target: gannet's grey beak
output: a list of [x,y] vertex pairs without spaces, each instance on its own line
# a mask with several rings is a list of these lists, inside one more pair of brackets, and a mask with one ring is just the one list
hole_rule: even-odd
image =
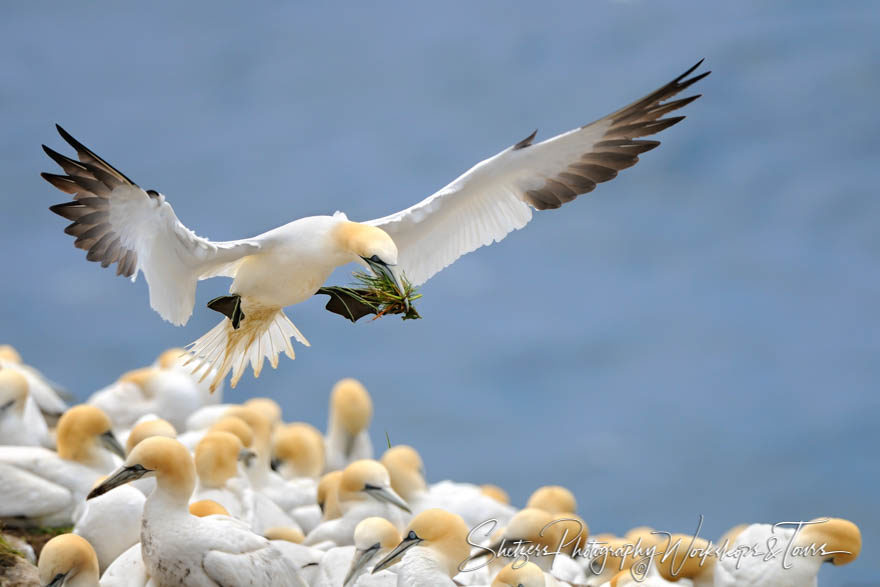
[[367,484],[364,488],[364,491],[377,500],[389,503],[409,513],[412,512],[404,500],[390,488],[381,487]]
[[390,265],[375,256],[369,258],[363,257],[364,260],[377,276],[384,276],[393,282],[399,293],[404,300],[404,304],[407,310],[409,310],[409,303],[403,283],[400,270],[397,265]]
[[124,449],[115,436],[109,429],[99,437],[102,445],[108,450],[119,456],[120,458],[125,459],[126,455]]
[[372,559],[379,551],[381,547],[381,543],[377,543],[364,550],[356,550],[349,570],[343,582],[343,587],[346,587]]
[[252,461],[257,456],[255,452],[251,450],[246,448],[242,448],[238,454],[238,460],[244,463],[246,467],[250,467]]
[[60,587],[63,585],[68,573],[57,573],[47,585],[46,587]]
[[140,478],[144,476],[152,471],[139,464],[122,467],[112,474],[99,485],[90,491],[86,499],[91,499],[102,495],[115,488]]
[[412,531],[410,531],[404,540],[396,547],[383,559],[373,568],[372,575],[390,566],[396,562],[398,558],[402,557],[405,551],[423,541],[424,540],[420,538]]

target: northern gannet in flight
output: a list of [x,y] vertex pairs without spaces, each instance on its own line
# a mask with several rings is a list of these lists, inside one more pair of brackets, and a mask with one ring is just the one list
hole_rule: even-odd
[[403,211],[366,222],[352,222],[342,213],[302,218],[248,239],[219,242],[200,237],[179,221],[166,197],[155,190],[142,188],[58,126],[58,133],[76,150],[78,161],[42,146],[67,175],[41,174],[58,189],[73,195],[73,200],[49,208],[72,222],[64,231],[76,238],[75,246],[88,251],[87,259],[108,266],[116,262],[118,274],[134,279],[141,270],[148,282],[151,307],[172,324],[184,325],[193,312],[197,281],[218,276],[234,278],[228,295],[211,301],[208,306],[228,316],[191,346],[190,352],[215,368],[214,387],[232,370],[231,386],[235,387],[249,361],[257,378],[266,357],[275,368],[280,351],[294,358],[291,336],[308,347],[307,340],[284,314],[282,308],[302,302],[317,293],[335,268],[355,261],[390,279],[403,293],[403,276],[416,287],[469,251],[497,242],[532,219],[532,211],[557,208],[616,176],[618,171],[635,165],[641,154],[658,146],[660,141],[638,139],[657,133],[681,121],[685,116],[664,116],[689,104],[700,95],[667,101],[711,72],[690,76],[702,62],[646,96],[594,122],[535,144],[535,133],[478,164],[439,191]]

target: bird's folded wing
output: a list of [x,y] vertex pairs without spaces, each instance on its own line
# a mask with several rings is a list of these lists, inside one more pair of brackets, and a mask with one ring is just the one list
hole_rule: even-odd
[[702,61],[677,78],[643,98],[590,124],[534,144],[535,133],[496,155],[479,163],[448,185],[419,203],[401,212],[367,222],[385,230],[396,242],[399,252],[399,264],[410,283],[419,285],[466,253],[501,240],[511,231],[524,227],[532,218],[532,208],[539,210],[557,208],[616,176],[619,171],[635,164],[640,154],[659,146],[659,141],[636,139],[657,133],[681,120],[683,116],[662,117],[696,99],[700,95],[664,102],[710,73],[706,72],[689,78]]
[[68,175],[41,174],[45,179],[60,190],[73,195],[73,201],[51,206],[52,211],[73,222],[64,229],[66,233],[76,237],[75,246],[88,251],[87,260],[99,262],[104,268],[116,262],[118,275],[134,278],[142,270],[149,285],[151,306],[165,319],[177,325],[186,324],[192,312],[197,280],[227,274],[237,261],[259,249],[257,242],[248,240],[214,242],[198,236],[179,221],[170,205],[163,196],[154,191],[145,191],[58,126],[59,133],[77,151],[78,161],[56,152],[44,145],[44,150]]
[[73,499],[71,491],[27,470],[10,464],[0,463],[0,518],[31,517],[42,517],[60,511],[72,505]]

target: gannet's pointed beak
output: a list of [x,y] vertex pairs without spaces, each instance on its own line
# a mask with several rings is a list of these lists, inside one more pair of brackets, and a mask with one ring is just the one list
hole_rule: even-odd
[[46,587],[62,587],[67,577],[68,573],[57,573],[47,585]]
[[410,531],[406,537],[402,540],[398,546],[394,548],[391,552],[374,567],[372,574],[374,574],[390,566],[396,562],[398,558],[402,557],[406,550],[424,541],[416,535],[414,531]]
[[404,301],[405,308],[409,311],[409,301],[406,295],[405,290],[398,265],[388,265],[375,255],[370,258],[362,257],[368,265],[377,276],[385,276],[393,282]]
[[108,450],[119,456],[120,458],[125,459],[126,457],[125,450],[112,432],[108,430],[100,436],[100,440],[103,446]]
[[411,514],[411,510],[403,499],[391,489],[367,484],[364,488],[364,491],[377,500],[389,503]]
[[369,562],[377,554],[382,545],[378,542],[367,549],[363,550],[358,549],[355,553],[349,570],[343,582],[343,587],[346,587]]
[[111,475],[89,493],[86,499],[91,499],[102,495],[115,488],[140,478],[152,471],[139,464],[130,466],[123,466]]

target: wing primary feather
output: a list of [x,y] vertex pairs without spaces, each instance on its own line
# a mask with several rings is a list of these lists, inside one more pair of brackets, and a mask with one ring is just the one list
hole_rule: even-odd
[[122,173],[81,143],[60,126],[56,123],[56,128],[62,138],[76,150],[81,161],[88,163],[92,163],[103,169],[124,183],[132,185],[137,185]]

